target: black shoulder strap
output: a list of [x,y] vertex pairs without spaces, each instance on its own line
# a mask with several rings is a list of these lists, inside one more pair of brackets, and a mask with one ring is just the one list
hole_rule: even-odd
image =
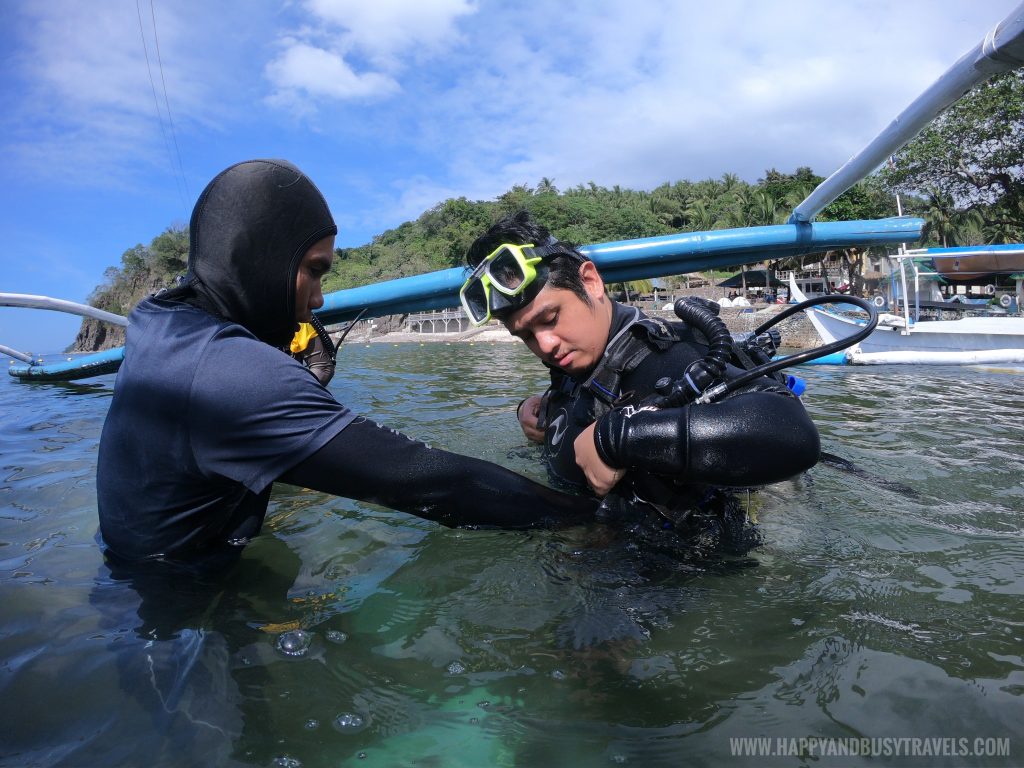
[[599,402],[610,408],[620,396],[621,381],[624,376],[637,368],[643,360],[655,350],[667,349],[680,338],[678,330],[671,324],[659,319],[642,317],[638,309],[634,308],[634,315],[620,331],[609,341],[601,360],[590,377],[582,386],[590,390]]

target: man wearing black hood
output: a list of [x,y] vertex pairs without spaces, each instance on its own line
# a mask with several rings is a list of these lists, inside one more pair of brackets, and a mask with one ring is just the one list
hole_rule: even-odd
[[101,438],[97,477],[100,529],[108,553],[119,560],[198,560],[236,552],[260,531],[274,480],[392,507],[447,525],[522,527],[580,519],[594,511],[593,501],[559,493],[489,463],[435,449],[354,414],[336,401],[301,364],[280,349],[323,302],[320,281],[331,265],[337,229],[321,192],[297,167],[279,160],[256,160],[233,165],[214,178],[200,196],[191,217],[188,273],[183,285],[145,299],[131,312],[125,355]]

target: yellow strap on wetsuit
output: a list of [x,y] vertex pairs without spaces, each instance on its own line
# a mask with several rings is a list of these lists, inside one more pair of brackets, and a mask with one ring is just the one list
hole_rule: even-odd
[[298,330],[290,343],[290,350],[292,354],[297,354],[305,350],[308,346],[313,338],[317,336],[316,331],[310,323],[301,323]]

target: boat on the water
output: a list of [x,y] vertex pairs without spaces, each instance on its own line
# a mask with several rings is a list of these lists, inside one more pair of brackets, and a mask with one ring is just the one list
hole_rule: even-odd
[[948,253],[933,255],[932,260],[936,271],[947,279],[958,281],[969,281],[995,274],[1024,273],[1024,245],[1012,245],[981,247],[967,247],[943,249]]
[[[588,245],[581,248],[596,264],[607,281],[622,281],[723,267],[732,263],[764,260],[766,253],[777,259],[849,246],[864,247],[890,245],[919,238],[925,222],[920,218],[904,217],[878,220],[789,224],[687,233]],[[465,268],[453,268],[337,291],[324,296],[324,306],[315,313],[324,324],[347,322],[359,317],[369,318],[457,306],[458,292],[468,273]],[[0,345],[0,352],[21,362],[9,365],[8,374],[25,381],[67,381],[116,372],[124,357],[123,347],[56,362],[40,361],[31,355]],[[127,319],[86,305],[40,296],[0,293],[0,306],[18,306],[69,312],[127,326]]]
[[[878,326],[868,337],[845,352],[847,362],[855,364],[957,364],[1024,363],[1024,317],[1021,313],[1024,275],[1016,276],[1016,293],[1005,292],[996,297],[995,283],[986,284],[983,299],[964,300],[959,293],[945,300],[934,286],[934,277],[945,277],[937,268],[939,264],[948,265],[954,260],[984,268],[972,277],[998,278],[989,267],[1005,261],[1010,264],[1017,254],[1024,254],[1024,246],[1013,246],[943,249],[937,248],[903,252],[893,258],[898,266],[890,282],[891,299],[878,295],[875,302],[896,311],[880,313]],[[850,311],[855,307],[839,303],[830,308],[814,307],[804,311],[824,342],[829,343],[847,337],[864,326],[865,319]],[[791,278],[791,297],[798,302],[805,299],[799,288]],[[931,258],[935,271],[923,271],[920,262]],[[956,315],[955,319],[942,319],[949,314]],[[921,285],[931,289],[929,294]]]

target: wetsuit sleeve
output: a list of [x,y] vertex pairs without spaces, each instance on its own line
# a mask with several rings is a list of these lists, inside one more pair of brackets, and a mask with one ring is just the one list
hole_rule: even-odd
[[566,495],[487,462],[436,449],[359,416],[354,422],[318,451],[282,475],[280,481],[350,498],[382,505],[449,526],[487,526],[510,528],[568,525],[591,517],[598,503],[590,497]]
[[670,475],[682,481],[725,486],[754,486],[781,481],[812,467],[819,459],[820,445],[817,430],[798,399],[787,393],[768,391],[746,391],[720,402],[664,409],[623,409],[611,411],[598,420],[595,430],[595,445],[603,461],[613,468],[641,468],[654,473]]

